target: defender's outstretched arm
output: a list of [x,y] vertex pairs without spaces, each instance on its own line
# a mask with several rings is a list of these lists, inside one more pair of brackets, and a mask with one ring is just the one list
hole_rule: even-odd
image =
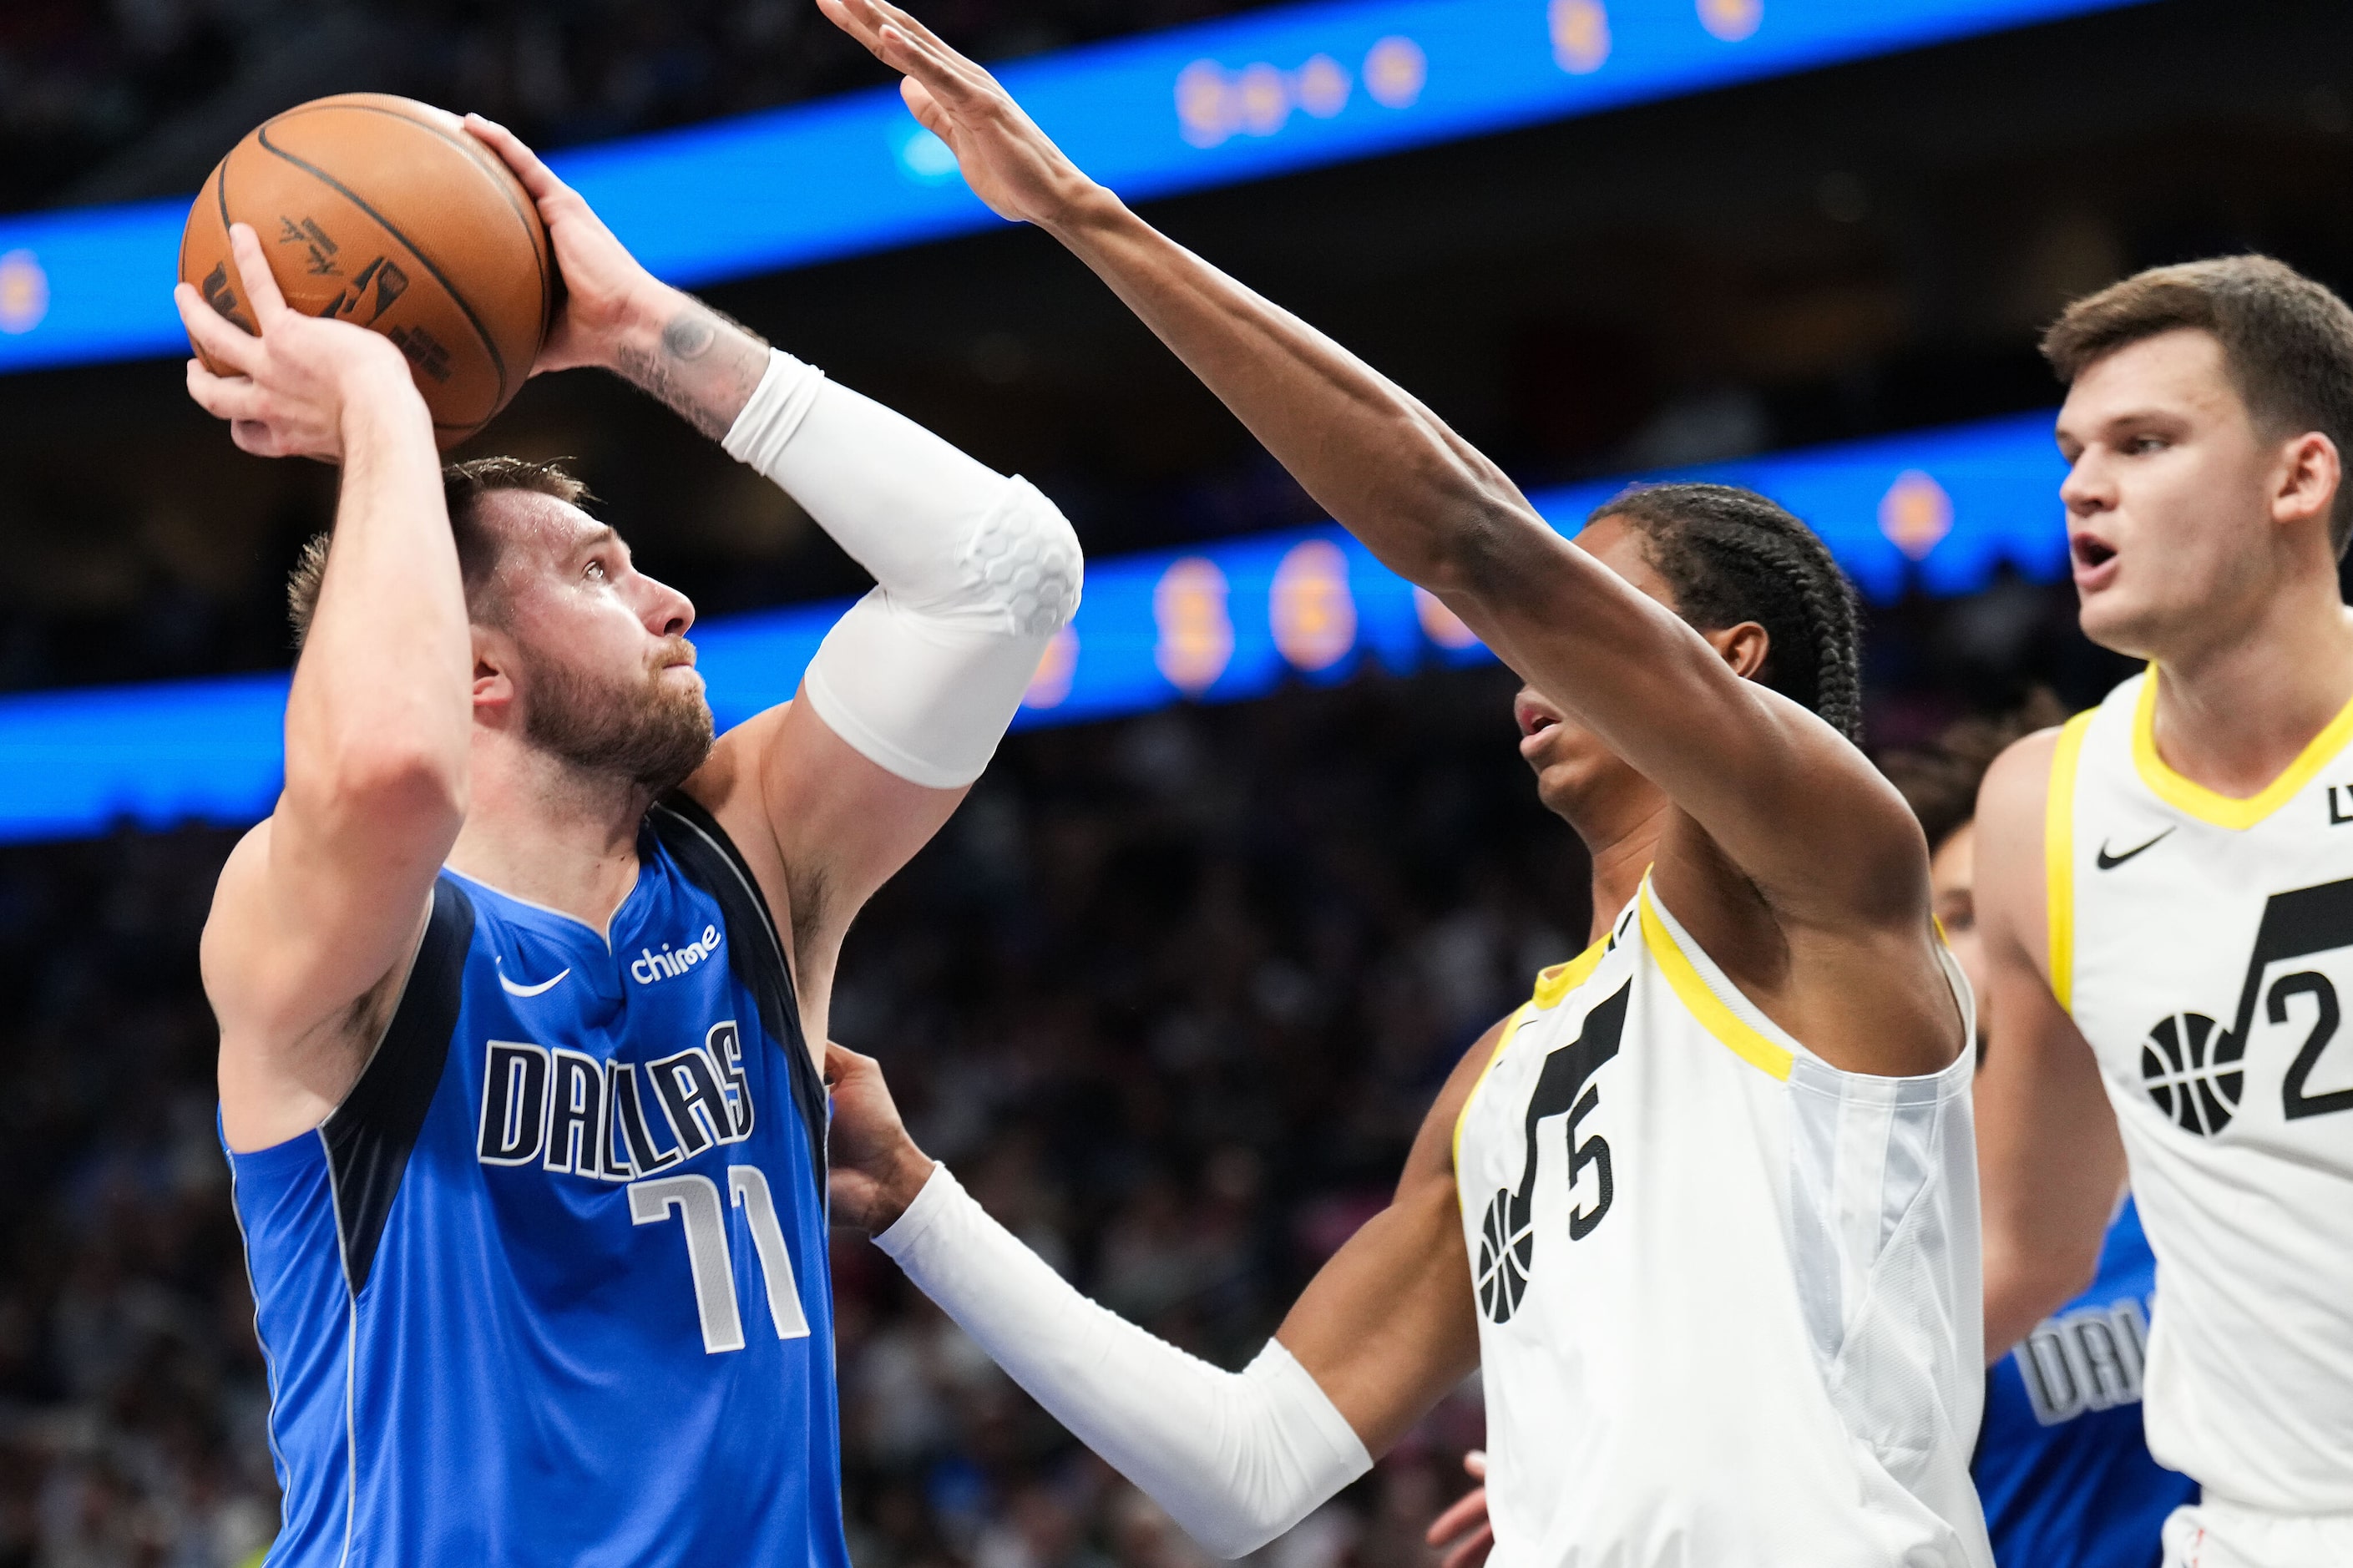
[[997,474],[910,420],[844,387],[644,270],[584,202],[508,131],[476,115],[467,126],[507,162],[540,206],[566,287],[566,304],[533,373],[589,365],[609,368],[659,399],[783,489],[879,584],[828,636],[796,700],[753,718],[722,738],[710,762],[685,787],[725,825],[790,926],[788,939],[810,1039],[822,1039],[831,971],[841,933],[868,897],[935,833],[992,755],[1053,637],[1076,610],[1082,567],[1076,535],[1052,504],[1024,480]]
[[[1504,661],[1566,709],[1691,814],[1733,865],[1717,882],[1765,896],[1781,924],[1887,934],[1914,969],[1929,974],[1926,846],[1902,800],[1859,752],[1802,707],[1735,674],[1704,638],[1549,526],[1501,471],[1418,401],[1335,342],[1160,235],[1071,163],[989,76],[885,0],[819,0],[829,16],[908,79],[902,90],[916,117],[951,144],[974,191],[1001,215],[1041,226],[1093,268],[1229,406],[1318,501],[1393,569],[1446,601]],[[1940,1059],[1873,1070],[1920,1070],[1949,1061],[1960,1044],[1957,1012]]]
[[864,1227],[921,1287],[1054,1416],[1162,1506],[1199,1542],[1238,1558],[1282,1532],[1360,1474],[1478,1364],[1477,1326],[1450,1150],[1455,1120],[1503,1032],[1499,1024],[1467,1052],[1425,1120],[1391,1205],[1360,1229],[1320,1270],[1261,1355],[1240,1373],[1222,1372],[1087,1300],[990,1216],[907,1138],[876,1063],[835,1045],[827,1049],[835,1114],[828,1153],[836,1222]]
[[176,299],[190,336],[228,376],[189,362],[191,396],[230,425],[236,444],[260,456],[311,455],[343,465],[341,495],[321,594],[292,680],[285,721],[286,784],[271,816],[236,847],[224,869],[201,946],[204,980],[221,1027],[220,1085],[224,1130],[233,1148],[258,1150],[320,1126],[353,1082],[422,930],[431,887],[467,810],[471,644],[459,566],[444,505],[431,420],[400,351],[386,339],[347,323],[311,319],[286,308],[251,229],[236,225],[230,240],[260,334],[248,337],[181,285]]

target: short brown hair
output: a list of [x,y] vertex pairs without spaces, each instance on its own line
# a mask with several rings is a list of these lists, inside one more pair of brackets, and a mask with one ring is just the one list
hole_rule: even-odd
[[[2232,384],[2259,430],[2283,437],[2315,430],[2329,437],[2348,462],[2353,462],[2353,310],[2337,295],[2280,261],[2259,255],[2241,255],[2148,269],[2070,304],[2042,336],[2041,351],[2063,378],[2072,384],[2091,363],[2134,342],[2180,328],[2204,331],[2219,340]],[[2340,557],[2353,531],[2353,485],[2340,481],[2329,518],[2329,542]]]
[[[488,591],[498,563],[501,541],[483,522],[480,502],[492,492],[510,490],[543,494],[575,506],[594,499],[585,482],[564,468],[561,460],[538,461],[507,457],[488,457],[448,465],[442,469],[443,495],[458,552],[470,616],[486,623],[495,619],[496,607]],[[316,610],[332,540],[332,531],[322,531],[306,542],[288,581],[288,604],[295,648],[302,647]]]
[[1881,767],[1912,809],[1933,852],[1974,818],[1979,785],[1995,759],[2012,743],[2029,734],[2064,722],[2068,711],[2050,690],[2036,687],[2020,707],[2002,716],[1965,718],[1948,726],[1930,745],[1891,752],[1881,758]]

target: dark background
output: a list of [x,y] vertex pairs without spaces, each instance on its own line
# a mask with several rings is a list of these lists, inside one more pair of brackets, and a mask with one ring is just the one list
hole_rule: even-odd
[[[2147,264],[2260,247],[2340,287],[2353,279],[2353,10],[2320,0],[2168,0],[2126,11],[1155,205],[1153,220],[1368,356],[1531,485],[2054,405],[2033,337],[2063,300]],[[1017,738],[946,833],[860,922],[844,958],[837,1034],[883,1058],[922,1133],[1002,1215],[1103,1300],[1230,1365],[1252,1352],[1307,1273],[1377,1204],[1444,1069],[1546,963],[1581,947],[1588,916],[1581,851],[1535,804],[1513,747],[1506,675],[1493,668],[1393,679]],[[261,1370],[212,1120],[212,1037],[193,953],[227,834],[193,830],[0,851],[0,1565],[240,1563],[275,1527]],[[0,12],[0,206],[116,199],[186,190],[253,121],[302,97],[367,87],[491,111],[554,146],[876,80],[803,0],[299,5],[265,0],[11,0]],[[1116,303],[1043,236],[1014,228],[716,289],[723,309],[1054,497],[1098,556],[1311,519],[1298,489]],[[327,470],[243,458],[185,397],[172,362],[0,377],[0,689],[283,667],[282,573],[332,506]],[[838,1247],[849,1508],[863,1568],[1190,1568],[1195,1549],[1088,1460],[858,1242]],[[471,449],[573,456],[646,564],[718,613],[856,591],[860,575],[792,506],[628,387],[585,373],[535,383]],[[2071,591],[2008,581],[1976,597],[1874,609],[1868,679],[1873,743],[1903,745],[2046,684],[2087,703],[2120,672],[2073,631]],[[1469,1391],[1330,1510],[1266,1552],[1267,1568],[1426,1565],[1417,1536],[1481,1425]],[[969,0],[923,14],[990,59],[1227,9],[1080,0]]]

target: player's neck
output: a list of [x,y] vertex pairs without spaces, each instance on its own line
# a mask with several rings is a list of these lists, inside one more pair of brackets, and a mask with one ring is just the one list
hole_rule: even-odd
[[2158,754],[2176,773],[2224,795],[2243,799],[2258,793],[2286,770],[2353,698],[2353,620],[2338,598],[2332,572],[2326,584],[2307,583],[2274,596],[2240,635],[2158,658],[2155,735]]
[[1622,799],[1600,820],[1573,819],[1571,824],[1586,846],[1591,864],[1591,909],[1588,942],[1606,935],[1617,915],[1634,896],[1656,856],[1671,805],[1663,795],[1647,789],[1639,799]]
[[567,914],[603,933],[638,876],[638,833],[648,802],[642,789],[608,776],[587,774],[534,750],[494,742],[474,747],[468,816],[446,862],[451,869],[507,894]]

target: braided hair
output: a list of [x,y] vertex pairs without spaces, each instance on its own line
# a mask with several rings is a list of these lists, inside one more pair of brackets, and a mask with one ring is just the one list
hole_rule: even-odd
[[1647,557],[1671,587],[1680,617],[1698,630],[1719,630],[1753,620],[1768,633],[1768,649],[1757,680],[1812,710],[1850,740],[1860,743],[1862,732],[1859,610],[1853,589],[1820,538],[1791,513],[1753,490],[1714,483],[1669,483],[1632,487],[1594,510],[1588,521],[1610,515],[1623,519],[1645,537]]

